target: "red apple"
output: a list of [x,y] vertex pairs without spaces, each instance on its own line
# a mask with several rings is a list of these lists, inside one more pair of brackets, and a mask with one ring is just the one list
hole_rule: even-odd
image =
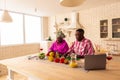
[[65,58],[63,56],[60,60],[60,63],[64,63]]
[[57,57],[54,61],[54,62],[59,63],[60,61],[59,57],[58,59]]
[[49,53],[47,53],[46,56],[49,56]]

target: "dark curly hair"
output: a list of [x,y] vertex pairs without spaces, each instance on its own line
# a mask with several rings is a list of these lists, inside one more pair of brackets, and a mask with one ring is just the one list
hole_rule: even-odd
[[84,30],[82,29],[77,29],[76,31],[80,32],[80,33],[84,34]]

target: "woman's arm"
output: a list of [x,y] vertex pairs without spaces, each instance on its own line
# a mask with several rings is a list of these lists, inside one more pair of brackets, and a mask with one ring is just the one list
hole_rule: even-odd
[[52,44],[49,49],[48,52],[54,51],[54,46],[55,42],[53,43]]
[[61,53],[65,54],[69,49],[68,45],[69,44],[65,43],[63,49],[62,48]]

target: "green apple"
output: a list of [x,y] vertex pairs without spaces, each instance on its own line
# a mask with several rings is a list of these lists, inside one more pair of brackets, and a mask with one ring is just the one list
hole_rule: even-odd
[[40,59],[44,59],[45,57],[45,53],[40,53],[39,56]]

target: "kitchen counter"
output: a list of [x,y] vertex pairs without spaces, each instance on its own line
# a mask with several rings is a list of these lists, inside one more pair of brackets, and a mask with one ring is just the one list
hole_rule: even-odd
[[70,68],[69,65],[62,64],[58,63],[50,62],[47,60],[35,60],[37,59],[28,60],[28,56],[24,56],[22,57],[13,58],[11,59],[1,60],[0,63],[7,66],[9,71],[8,76],[8,80],[14,80],[12,73],[14,71],[21,74],[26,76],[30,80],[109,80],[107,79],[112,80],[120,80],[120,63],[119,61],[115,61],[113,60],[106,64],[110,64],[109,65],[109,66],[107,65],[107,69],[105,70],[100,70],[86,71],[82,68]]

